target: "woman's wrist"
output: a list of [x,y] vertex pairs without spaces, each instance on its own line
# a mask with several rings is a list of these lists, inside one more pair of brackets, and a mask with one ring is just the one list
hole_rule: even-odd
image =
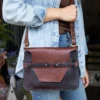
[[44,22],[55,20],[59,20],[60,16],[60,8],[47,8],[46,17],[45,15]]

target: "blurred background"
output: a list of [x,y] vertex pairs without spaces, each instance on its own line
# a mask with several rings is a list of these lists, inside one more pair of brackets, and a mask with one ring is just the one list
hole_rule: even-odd
[[[88,87],[87,89],[86,87],[86,91],[88,99],[89,100],[100,100],[100,0],[82,0],[83,12],[84,17],[85,33],[88,47],[89,51],[89,53],[86,57],[87,66],[86,66],[88,70],[89,74],[90,83]],[[8,33],[12,38],[13,40],[6,39],[4,43],[5,44],[0,44],[1,51],[5,49],[7,52],[7,57],[5,67],[2,67],[4,70],[2,69],[3,74],[2,74],[4,79],[6,83],[6,84],[10,84],[9,83],[10,76],[14,74],[15,67],[18,54],[21,41],[21,40],[23,33],[24,27],[16,26],[12,25],[8,25],[5,27],[11,31],[10,33],[8,31]],[[0,24],[5,24],[5,23],[2,18],[2,0],[0,0]],[[20,80],[19,79],[16,75],[15,78],[16,80]],[[7,73],[6,71],[5,73],[5,68],[7,68]],[[15,34],[9,34],[12,33],[11,32]]]

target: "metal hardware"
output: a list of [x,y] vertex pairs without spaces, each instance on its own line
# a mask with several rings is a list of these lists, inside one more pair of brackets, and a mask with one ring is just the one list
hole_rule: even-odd
[[45,64],[46,68],[48,65],[49,64]]
[[78,66],[78,62],[77,61],[73,63],[71,62],[65,62],[59,63],[61,62],[57,63],[30,63],[32,64],[28,63],[27,64],[28,67],[26,68],[32,68],[30,67],[34,68],[38,68],[51,67],[57,68],[62,67],[63,69],[63,67],[67,68],[75,66],[76,68]]

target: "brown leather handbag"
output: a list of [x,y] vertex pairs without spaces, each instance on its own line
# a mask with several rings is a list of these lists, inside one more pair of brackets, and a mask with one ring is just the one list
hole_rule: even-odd
[[[23,63],[24,67],[24,88],[27,90],[36,90],[40,89],[45,90],[45,89],[58,90],[73,90],[78,88],[79,84],[79,79],[80,73],[79,75],[78,58],[78,53],[77,49],[78,47],[74,44],[76,44],[75,38],[74,25],[73,23],[70,23],[71,34],[72,40],[72,45],[74,45],[74,46],[67,47],[63,48],[57,47],[58,48],[48,47],[49,48],[45,47],[41,48],[41,47],[36,48],[34,47],[31,48],[27,47],[24,48],[25,52],[24,53],[24,59]],[[28,45],[28,31],[27,29],[25,40],[25,45]]]

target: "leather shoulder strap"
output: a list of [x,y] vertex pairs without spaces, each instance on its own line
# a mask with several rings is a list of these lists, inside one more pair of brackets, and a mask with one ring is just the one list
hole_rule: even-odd
[[26,32],[24,42],[25,47],[29,46],[28,34],[28,27],[26,27]]
[[[72,45],[76,45],[76,41],[74,28],[74,22],[70,22],[70,31],[71,35]],[[70,4],[74,4],[74,0],[70,0]]]
[[70,4],[74,4],[74,0],[69,0]]

